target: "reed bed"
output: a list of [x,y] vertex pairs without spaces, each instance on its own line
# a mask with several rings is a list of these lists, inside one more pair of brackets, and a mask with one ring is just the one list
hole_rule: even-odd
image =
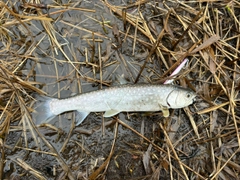
[[[239,131],[240,113],[240,49],[240,3],[236,0],[229,1],[219,0],[168,1],[160,2],[146,0],[132,1],[128,4],[121,1],[72,1],[67,3],[56,1],[41,2],[37,0],[16,2],[9,0],[0,2],[0,141],[1,160],[0,165],[0,179],[166,179],[239,179],[240,165],[239,157],[240,143]],[[163,83],[171,78],[171,73],[187,58],[189,63],[174,77],[174,83],[197,91],[198,98],[196,103],[184,109],[172,111],[170,117],[164,118],[161,112],[147,113],[124,113],[112,118],[104,119],[101,113],[91,113],[84,123],[75,128],[75,112],[65,113],[48,124],[36,125],[31,115],[34,109],[34,93],[61,98],[84,92],[113,86],[116,75],[122,75],[131,83]]]

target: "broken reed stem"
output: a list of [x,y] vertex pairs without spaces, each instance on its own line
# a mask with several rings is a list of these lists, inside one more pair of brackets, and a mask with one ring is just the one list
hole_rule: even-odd
[[[164,158],[168,157],[171,178],[174,179],[177,172],[180,177],[186,177],[186,169],[199,178],[205,179],[209,176],[213,179],[221,174],[225,177],[225,173],[234,174],[240,168],[234,164],[236,154],[239,150],[233,149],[240,146],[238,122],[240,120],[238,107],[239,85],[239,66],[238,62],[240,53],[238,48],[240,43],[239,28],[238,12],[240,4],[235,0],[228,4],[212,2],[211,3],[200,2],[193,8],[191,2],[179,2],[178,7],[168,7],[168,3],[163,2],[160,7],[152,1],[138,1],[123,8],[116,6],[108,6],[110,10],[122,17],[127,33],[119,31],[124,36],[124,41],[129,37],[128,41],[134,40],[133,52],[137,52],[139,42],[151,51],[138,72],[140,62],[131,63],[132,69],[128,67],[128,60],[124,54],[118,55],[124,63],[124,68],[128,68],[127,73],[131,74],[135,73],[139,76],[135,79],[137,83],[141,75],[151,82],[155,82],[161,77],[165,77],[181,63],[183,59],[189,56],[191,68],[184,73],[187,83],[195,86],[203,102],[197,102],[195,109],[205,108],[198,112],[199,116],[192,116],[191,112],[187,111],[196,135],[186,141],[187,136],[194,134],[193,130],[189,131],[174,142],[169,140],[169,132],[164,131],[167,138],[168,148],[162,149],[153,143],[155,149],[164,153]],[[34,91],[41,93],[46,93],[35,87],[41,83],[27,81],[32,77],[57,78],[58,82],[76,80],[69,76],[77,72],[78,89],[82,89],[80,79],[84,83],[94,82],[109,86],[110,81],[105,74],[112,65],[116,65],[116,61],[109,56],[107,60],[102,61],[101,56],[105,49],[101,47],[99,42],[110,42],[112,38],[102,32],[87,29],[74,24],[70,21],[66,22],[59,18],[57,22],[85,33],[87,37],[79,35],[79,38],[83,37],[83,41],[92,41],[98,43],[98,53],[92,48],[91,61],[79,62],[76,54],[74,58],[75,62],[71,61],[72,57],[67,52],[63,44],[59,42],[57,31],[54,26],[48,24],[52,19],[45,16],[63,13],[70,10],[81,10],[70,5],[66,6],[47,6],[53,8],[65,8],[48,14],[41,14],[37,17],[33,14],[19,15],[2,2],[0,4],[4,11],[1,18],[3,23],[0,29],[2,36],[3,46],[1,47],[2,71],[7,73],[0,78],[1,82],[0,95],[9,100],[2,109],[2,119],[6,115],[6,123],[1,124],[1,130],[7,131],[11,121],[16,112],[12,112],[15,107],[20,108],[23,115],[14,119],[14,123],[19,119],[24,120],[15,130],[12,125],[9,132],[23,131],[24,139],[26,146],[29,137],[27,131],[31,133],[35,143],[38,143],[37,135],[43,138],[41,134],[35,132],[35,127],[31,125],[28,105],[25,101],[31,98],[28,94]],[[51,48],[48,56],[56,60],[55,71],[60,71],[58,64],[70,63],[73,68],[67,76],[34,75],[34,70],[26,76],[21,76],[22,70],[29,59],[41,65],[39,60],[42,56],[38,54],[37,50],[41,49],[42,41],[46,40],[46,36],[50,38],[49,43],[56,46]],[[180,162],[176,151],[179,145],[185,145],[195,140],[199,146],[212,148],[210,152],[199,157],[199,161],[211,155],[212,172],[206,171],[206,178],[198,174],[200,168]],[[164,20],[164,30],[161,38],[162,44],[156,41],[148,27],[150,22],[144,22],[142,6],[137,15],[132,15],[129,9],[148,2],[147,6],[154,7],[153,13],[158,15],[150,19],[156,26],[156,17]],[[27,31],[26,35],[32,35],[31,28],[36,20],[45,21],[43,34],[36,44],[24,42],[27,47],[25,52],[23,48],[14,52],[17,45],[21,46],[25,39],[9,31],[6,27],[22,25]],[[45,154],[54,155],[66,173],[70,174],[69,179],[74,179],[71,170],[52,145],[49,143],[45,145],[51,149]],[[218,149],[228,147],[229,138],[235,144],[232,149],[234,153],[230,156],[226,153],[216,154]],[[113,146],[108,156],[108,160],[104,165],[98,175],[105,169],[106,171],[114,149]],[[34,168],[28,168],[28,164],[23,164],[20,159],[16,163],[34,173]],[[154,52],[160,61],[153,60],[153,65],[148,66],[151,57]],[[208,96],[203,98],[202,86],[207,84]],[[132,127],[131,130],[147,142],[152,143],[148,138],[141,136]],[[15,148],[39,153],[33,149],[15,146]],[[34,8],[44,8],[38,4],[24,3]],[[99,29],[112,27],[104,23],[103,18]],[[213,111],[220,114],[217,120],[213,120]],[[60,59],[55,59],[54,53],[64,54]],[[131,36],[132,32],[128,23],[135,27],[135,34]],[[182,172],[172,164],[176,159]],[[142,32],[148,39],[144,40],[137,33]],[[164,62],[166,57],[170,59],[171,68],[167,67],[169,63]],[[93,21],[95,16],[83,14]],[[97,71],[100,67],[100,80],[97,79]],[[99,63],[92,62],[97,55],[99,59]],[[142,74],[145,67],[151,73]],[[85,74],[85,67],[89,74],[93,73],[94,77]],[[71,49],[75,52],[80,52],[81,48]],[[69,86],[65,86],[58,89],[58,93],[64,89]],[[117,65],[111,73],[117,71],[119,66]],[[198,16],[204,8],[203,17]],[[36,171],[35,177],[42,178]],[[162,164],[155,169],[162,170]],[[86,48],[86,54],[90,46],[90,42]],[[102,37],[98,42],[95,36]],[[203,122],[195,121],[199,117]],[[166,65],[159,67],[157,63]],[[219,7],[226,8],[223,12]],[[167,18],[161,17],[167,13]],[[59,132],[59,130],[52,128],[55,132]],[[181,36],[176,40],[176,35]],[[49,83],[49,88],[54,83]],[[198,12],[194,9],[202,9]],[[92,40],[88,39],[92,34]],[[27,96],[24,100],[22,95]],[[185,31],[181,32],[183,26]],[[226,17],[227,12],[230,18]],[[179,148],[179,152],[184,151]],[[169,50],[173,47],[174,51]],[[126,129],[130,127],[125,125]],[[217,135],[212,137],[213,133]],[[1,149],[3,155],[4,149]]]
[[[136,131],[136,130],[132,128],[128,125],[119,119],[117,118],[115,119],[119,122],[118,123],[129,129],[136,134],[142,138],[149,143],[150,143],[154,146],[153,147],[160,151],[166,153],[164,154],[168,154],[168,152],[161,148],[157,145],[155,144],[147,138],[140,133]],[[185,164],[183,163],[180,164],[185,167],[187,169],[191,171],[199,177],[199,178],[204,179],[206,179],[201,175]],[[171,159],[172,158],[175,160],[177,160],[175,156],[171,155]]]
[[108,157],[102,165],[95,171],[89,176],[89,180],[95,180],[99,175],[104,168],[106,169],[104,170],[106,170],[112,157],[114,153],[114,149],[117,138],[118,130],[118,121],[116,121],[115,126],[114,141],[113,139],[112,145],[109,156]]
[[186,169],[184,169],[182,164],[183,164],[179,158],[176,152],[174,146],[173,148],[173,144],[172,144],[170,139],[169,138],[167,133],[161,123],[159,124],[164,133],[165,136],[167,140],[167,142],[171,149],[177,162],[178,162],[181,169],[184,175],[186,180],[188,180],[189,179],[187,174],[185,170]]
[[183,33],[180,38],[175,42],[177,43],[174,43],[172,50],[174,50],[178,44],[183,38],[187,33],[192,26],[194,24],[201,14],[203,10],[203,7],[194,18],[187,28]]
[[158,47],[162,37],[164,30],[162,30],[161,33],[160,32],[157,38],[157,39],[153,45],[151,50],[148,55],[145,61],[138,74],[136,78],[134,83],[136,84],[138,81],[146,65],[150,59],[152,55],[153,54],[154,54],[157,48]]

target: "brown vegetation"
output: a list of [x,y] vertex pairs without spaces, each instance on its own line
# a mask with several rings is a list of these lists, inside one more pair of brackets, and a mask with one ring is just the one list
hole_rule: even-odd
[[[134,1],[130,4],[117,4],[124,1],[77,1],[66,4],[49,0],[47,5],[35,0],[30,3],[23,1],[16,2],[8,0],[0,2],[0,138],[0,148],[1,154],[0,179],[139,179],[239,179],[240,167],[239,153],[240,147],[239,125],[240,121],[240,49],[240,3],[236,0],[222,0],[166,1],[161,2],[145,0]],[[55,124],[45,124],[37,127],[31,117],[34,102],[33,93],[44,94],[60,98],[110,85],[115,74],[122,74],[132,83],[163,83],[185,58],[189,59],[188,65],[175,78],[174,83],[189,87],[197,92],[199,98],[195,104],[183,110],[171,111],[170,118],[163,118],[161,112],[146,114],[124,113],[116,117],[104,120],[101,113],[92,113],[82,125],[75,127],[74,122],[66,119],[75,119],[75,113],[67,113],[55,119]]]

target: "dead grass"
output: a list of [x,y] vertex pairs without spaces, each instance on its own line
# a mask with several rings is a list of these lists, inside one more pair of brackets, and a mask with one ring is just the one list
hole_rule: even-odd
[[[129,145],[127,151],[131,156],[133,161],[139,158],[144,168],[143,176],[137,175],[139,165],[128,166],[124,167],[129,176],[123,176],[128,179],[158,179],[162,178],[175,179],[239,179],[240,165],[239,159],[240,141],[239,132],[240,110],[240,49],[240,4],[237,0],[229,1],[202,0],[188,1],[171,1],[155,3],[151,1],[141,0],[129,5],[115,5],[105,0],[94,4],[88,2],[64,4],[41,4],[38,0],[30,3],[7,1],[0,3],[0,37],[1,41],[0,52],[0,142],[1,154],[0,179],[19,177],[21,173],[26,176],[38,179],[60,178],[77,179],[112,179],[111,170],[124,174],[117,159],[122,156],[115,151],[118,147],[119,125],[126,128],[140,138],[139,142],[127,142],[122,144]],[[101,127],[90,128],[90,130],[76,129],[73,121],[66,134],[64,134],[62,116],[59,117],[59,128],[52,125],[35,126],[31,116],[33,102],[32,93],[47,94],[60,98],[66,89],[74,93],[81,92],[84,84],[91,83],[101,86],[110,86],[113,74],[118,73],[124,74],[132,83],[142,82],[155,83],[164,82],[172,72],[186,57],[190,60],[187,68],[183,69],[176,77],[175,82],[193,89],[197,92],[200,100],[190,107],[178,112],[172,112],[171,116],[162,121],[162,116],[152,123],[151,136],[147,130],[147,121],[139,121],[139,127],[130,127],[124,119],[119,118],[103,123]],[[92,137],[95,132],[100,136],[105,136],[106,126],[112,126],[114,124],[114,136],[108,145],[111,149],[101,162],[101,154],[91,154],[94,149],[89,149],[89,145],[71,139],[78,134],[87,134]],[[34,159],[25,155],[33,153],[53,157],[59,167],[54,167],[52,175],[47,174],[34,166]],[[64,136],[64,141],[60,144],[61,149],[56,149],[54,141],[42,134],[41,128],[48,129],[60,138]],[[78,166],[74,167],[72,156],[68,148],[72,142],[76,144],[83,158],[78,160]],[[88,164],[91,158],[91,166],[83,168],[81,163]],[[144,61],[138,60],[137,57],[142,57]],[[74,115],[69,114],[70,118],[74,119]],[[12,163],[15,168],[8,168]],[[41,90],[43,82],[45,89]],[[39,83],[36,79],[43,80]],[[82,139],[88,138],[81,135]],[[93,8],[83,8],[89,6]]]

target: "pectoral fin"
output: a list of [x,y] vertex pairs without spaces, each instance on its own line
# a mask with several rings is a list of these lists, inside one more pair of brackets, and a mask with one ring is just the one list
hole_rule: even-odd
[[169,110],[167,109],[162,109],[163,115],[165,117],[169,117]]
[[113,78],[112,76],[113,80],[113,85],[116,86],[127,84],[130,83],[124,78],[124,74],[122,75],[117,74],[113,74]]
[[103,116],[106,117],[110,117],[115,115],[119,113],[121,111],[115,110],[111,109],[113,110],[106,111]]
[[163,111],[163,116],[165,117],[169,117],[169,113],[170,115],[169,110],[167,107],[160,105],[159,105],[161,108],[162,113]]
[[87,116],[88,116],[89,112],[85,112],[78,110],[77,113],[76,118],[75,122],[76,120],[76,126],[77,126],[83,122]]

